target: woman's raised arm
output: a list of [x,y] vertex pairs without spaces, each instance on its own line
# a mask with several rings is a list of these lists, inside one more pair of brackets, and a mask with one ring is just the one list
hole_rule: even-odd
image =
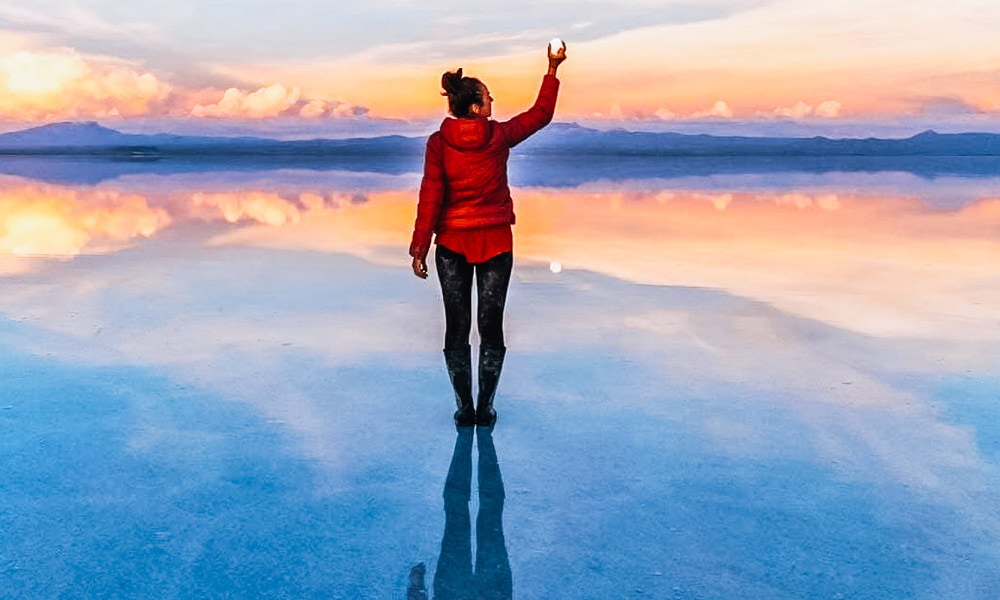
[[566,47],[563,42],[558,50],[553,51],[550,43],[547,52],[549,65],[534,105],[526,111],[501,124],[508,146],[513,147],[549,123],[553,119],[559,85],[559,81],[556,77],[556,73],[562,62],[566,60]]

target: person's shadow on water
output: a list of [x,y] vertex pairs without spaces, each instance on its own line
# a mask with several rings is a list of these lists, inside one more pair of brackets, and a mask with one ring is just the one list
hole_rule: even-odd
[[[459,600],[500,599],[509,600],[512,596],[512,576],[502,528],[502,517],[505,494],[492,434],[492,428],[478,427],[478,458],[479,510],[476,523],[477,553],[473,572],[470,513],[473,433],[477,428],[463,427],[458,429],[455,447],[444,488],[444,500],[446,523],[433,584],[435,600]],[[411,569],[407,600],[422,600],[428,598],[424,581],[425,566],[421,563]]]

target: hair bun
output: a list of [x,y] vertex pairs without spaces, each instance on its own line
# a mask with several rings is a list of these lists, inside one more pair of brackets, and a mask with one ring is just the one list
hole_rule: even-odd
[[463,77],[463,71],[461,67],[454,72],[447,72],[442,75],[441,86],[449,94],[458,94],[460,87],[460,83]]

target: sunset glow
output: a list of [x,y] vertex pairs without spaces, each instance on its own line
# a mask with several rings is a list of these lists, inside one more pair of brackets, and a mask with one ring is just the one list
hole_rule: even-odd
[[836,598],[948,600],[1000,598],[1000,3],[996,0],[504,0],[232,1],[12,0],[0,3],[0,409],[0,598]]
[[[444,4],[399,10],[401,20],[366,29],[380,3],[354,13],[358,23],[327,21],[336,30],[322,37],[316,25],[343,8],[302,1],[291,11],[273,9],[252,19],[224,8],[191,9],[183,15],[113,11],[111,3],[95,2],[86,14],[89,29],[85,35],[39,13],[0,10],[0,120],[12,125],[66,119],[268,120],[434,119],[445,113],[437,85],[441,71],[460,67],[490,83],[501,119],[522,109],[531,101],[544,66],[546,41],[556,33],[567,41],[570,59],[561,73],[564,84],[557,120],[629,121],[670,124],[704,121],[761,122],[788,120],[820,126],[838,121],[913,119],[923,126],[995,129],[1000,118],[1000,46],[995,41],[994,24],[1000,20],[1000,4],[975,0],[920,0],[904,4],[887,0],[817,4],[778,0],[716,0],[695,10],[670,1],[620,3],[618,9],[584,6],[573,19],[543,10],[544,23],[516,22],[505,12],[492,17]],[[230,26],[223,42],[209,43],[208,27],[225,20]],[[471,28],[474,33],[455,38],[455,23]],[[259,41],[257,30],[271,33],[273,47]],[[47,0],[45,6],[58,14],[63,2]]]

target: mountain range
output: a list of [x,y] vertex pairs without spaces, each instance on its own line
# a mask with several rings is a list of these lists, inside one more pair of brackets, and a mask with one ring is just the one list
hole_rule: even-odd
[[0,154],[53,155],[130,155],[143,158],[178,156],[196,154],[200,156],[283,155],[313,156],[327,154],[349,154],[354,153],[394,155],[410,154],[421,149],[417,139],[398,136],[389,136],[343,140],[321,139],[297,141],[286,141],[253,137],[224,137],[190,136],[163,133],[157,134],[129,134],[105,127],[95,122],[61,122],[0,135]]
[[[927,178],[950,176],[1000,178],[1000,134],[938,134],[930,131],[905,139],[855,139],[737,137],[599,130],[558,122],[547,127],[511,151],[509,180],[517,185],[576,186],[592,181],[655,178],[665,179],[722,174],[904,172]],[[217,137],[164,134],[127,134],[91,123],[58,123],[0,135],[0,173],[63,184],[92,184],[130,174],[169,174],[223,172],[254,172],[277,169],[358,172],[398,175],[421,173],[426,137],[391,136],[368,138],[285,141],[254,137]]]
[[[633,157],[833,157],[862,156],[885,157],[919,156],[954,157],[1000,157],[1000,134],[978,133],[944,134],[928,131],[903,139],[832,139],[824,137],[796,138],[721,136],[617,130],[599,130],[559,122],[544,129],[516,149],[515,153],[533,155],[572,155],[591,159],[610,156]],[[253,137],[208,137],[167,134],[127,134],[105,127],[95,122],[56,123],[0,135],[0,155],[109,155],[122,158],[151,159],[175,157],[301,157],[315,160],[324,157],[379,157],[420,158],[426,138],[395,136],[343,139],[322,139],[287,141]]]

